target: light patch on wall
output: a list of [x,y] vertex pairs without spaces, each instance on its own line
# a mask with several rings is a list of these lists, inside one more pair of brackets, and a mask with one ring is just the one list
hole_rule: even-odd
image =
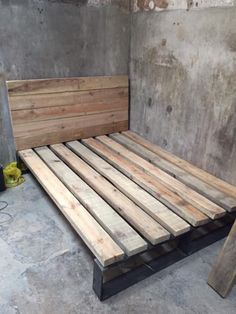
[[111,0],[88,0],[88,5],[91,6],[99,6],[107,4],[111,4]]
[[130,10],[130,0],[88,0],[87,3],[88,6],[95,6],[97,7],[105,5],[116,5],[123,9]]
[[182,9],[186,10],[193,9],[197,9],[215,7],[231,7],[236,5],[236,1],[234,0],[133,0],[133,10],[134,12],[141,11],[148,11],[152,10],[153,11],[174,10]]

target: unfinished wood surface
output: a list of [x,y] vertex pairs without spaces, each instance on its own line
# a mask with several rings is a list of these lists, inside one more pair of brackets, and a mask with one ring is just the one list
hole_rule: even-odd
[[13,125],[13,129],[15,136],[16,145],[18,150],[25,149],[28,147],[37,147],[47,145],[54,143],[58,143],[80,138],[104,134],[115,131],[118,129],[127,129],[128,125],[128,112],[121,110],[123,111],[116,111],[109,113],[101,113],[94,115],[85,116],[43,121],[44,122],[39,121],[23,124],[19,124]]
[[8,81],[7,83],[10,96],[37,94],[56,93],[80,91],[89,90],[93,90],[111,88],[124,87],[128,87],[128,76],[97,76],[95,77],[78,77],[56,78],[48,79],[30,80],[26,80]]
[[200,179],[223,192],[229,195],[234,198],[236,197],[236,187],[216,177],[201,169],[182,159],[176,156],[156,145],[151,143],[138,135],[136,133],[129,131],[125,132],[122,133],[136,141],[137,141],[145,147],[167,160],[185,170]]
[[63,162],[47,147],[43,147],[35,149],[37,153],[54,173],[67,187],[88,211],[90,212],[103,228],[124,251],[129,256],[131,256],[147,249],[147,244],[129,224],[123,219],[91,188]]
[[82,91],[55,93],[39,94],[16,96],[9,94],[10,104],[12,111],[25,110],[30,110],[47,108],[60,107],[64,108],[67,106],[77,105],[81,105],[83,110],[88,112],[92,108],[98,104],[110,106],[108,105],[114,102],[113,101],[121,103],[125,105],[128,100],[128,87],[119,87],[117,88]]
[[188,202],[212,219],[216,219],[221,217],[226,214],[225,210],[207,199],[187,186],[160,169],[150,163],[115,141],[111,138],[115,139],[120,137],[120,134],[112,134],[110,138],[106,136],[102,136],[98,137],[99,141],[105,144],[116,152],[142,169],[144,172],[149,174],[163,184],[169,189],[174,192]]
[[165,228],[175,236],[185,233],[190,230],[190,225],[181,218],[174,213],[148,193],[135,183],[100,157],[78,141],[68,142],[67,146],[89,164],[97,171],[111,182],[122,192],[144,210],[157,221]]
[[84,138],[95,135],[99,135],[123,129],[127,129],[128,125],[127,116],[126,112],[120,111],[122,112],[117,112],[101,114],[95,116],[91,116],[52,120],[41,122],[42,121],[26,124],[14,125],[13,129],[15,137],[16,146],[18,150],[25,149],[28,147],[35,147],[57,143],[79,138]]
[[137,230],[148,240],[153,244],[157,244],[162,242],[170,238],[170,233],[166,230],[152,218],[148,215],[140,208],[133,202],[117,189],[108,181],[98,173],[69,149],[62,144],[58,144],[54,145],[51,145],[51,149],[65,162],[90,186],[105,200],[123,217]]
[[223,297],[227,296],[236,280],[236,221],[228,237],[218,258],[209,276],[208,280],[208,284],[217,292]]
[[117,153],[110,149],[105,145],[97,140],[90,138],[90,139],[81,140],[85,145],[93,150],[114,166],[134,181],[160,201],[168,207],[172,209],[174,212],[194,226],[202,225],[208,222],[209,218],[186,201],[171,191],[159,182],[154,178],[148,174],[144,172],[138,167]]
[[124,253],[121,249],[96,221],[71,193],[45,164],[31,149],[30,149],[19,152],[20,157],[25,163],[57,206],[93,253],[104,266],[109,265],[123,259]]
[[[71,119],[73,120],[62,121],[53,126],[53,131],[52,129],[50,133],[50,128],[47,129],[47,134],[41,134],[39,133],[35,135],[30,133],[27,135],[24,131],[24,136],[15,138],[17,149],[21,148],[25,149],[29,146],[32,147],[36,147],[58,143],[69,141],[76,138],[86,138],[94,135],[95,134],[99,135],[103,134],[107,134],[112,131],[112,132],[117,129],[125,129],[129,126],[127,121],[123,121],[101,125],[97,124],[99,121],[96,122],[94,126],[85,126],[80,128],[80,125],[78,125],[76,119]],[[85,122],[86,125],[86,119],[82,117],[82,126]],[[37,126],[43,130],[43,124]],[[62,133],[59,129],[63,129]],[[69,126],[71,121],[71,127]]]
[[103,77],[76,78],[49,79],[41,80],[17,81],[8,82],[8,89],[10,105],[12,117],[14,137],[18,151],[19,150],[52,144],[77,139],[120,131],[124,131],[128,129],[128,76]]
[[[16,101],[17,96],[10,98],[12,114],[12,117],[15,124],[21,124],[32,121],[41,121],[80,116],[93,115],[95,114],[125,110],[127,111],[128,103],[127,91],[124,97],[118,95],[122,93],[115,92],[109,93],[106,92],[111,90],[105,90],[106,93],[102,90],[97,100],[93,100],[94,96],[91,96],[91,92],[87,92],[89,98],[86,103],[85,97],[81,97],[80,93],[54,94],[47,94],[28,96],[21,96],[22,102]],[[25,109],[13,109],[15,103],[18,106]],[[29,97],[34,99],[29,101]]]
[[0,75],[0,163],[4,166],[9,163],[15,161],[16,161],[16,152],[13,134],[11,119],[11,113],[9,108],[7,88],[5,78],[1,73]]
[[129,137],[130,136],[125,136],[126,132],[124,135],[118,134],[111,135],[112,138],[137,154],[166,172],[193,189],[206,197],[215,203],[227,210],[232,211],[236,210],[236,198],[233,198],[210,185],[177,166],[159,156],[145,147],[141,145],[138,140],[136,141]]

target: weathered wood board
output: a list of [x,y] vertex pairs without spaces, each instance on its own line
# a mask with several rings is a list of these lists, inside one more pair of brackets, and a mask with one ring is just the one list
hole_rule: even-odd
[[208,279],[208,284],[218,293],[223,297],[227,296],[236,280],[236,221],[229,235],[211,272]]
[[119,131],[124,131],[128,129],[128,105],[129,100],[128,93],[128,76],[100,76],[100,77],[48,79],[19,81],[8,81],[8,87],[9,99],[12,118],[14,136],[17,150],[20,150],[63,142],[75,139],[85,138],[97,135],[101,135]]
[[33,150],[30,149],[19,152],[20,157],[30,169],[42,186],[65,216],[89,248],[104,266],[109,265],[124,258],[124,253],[121,249],[104,230],[63,184],[56,176],[42,161]]

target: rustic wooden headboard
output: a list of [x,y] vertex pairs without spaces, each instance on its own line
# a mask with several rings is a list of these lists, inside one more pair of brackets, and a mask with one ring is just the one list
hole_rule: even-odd
[[53,79],[47,79],[20,81],[7,81],[10,108],[12,117],[13,131],[17,150],[19,150],[46,145],[78,139],[115,132],[128,130],[128,76],[118,76],[104,77],[100,76],[98,77],[81,77]]

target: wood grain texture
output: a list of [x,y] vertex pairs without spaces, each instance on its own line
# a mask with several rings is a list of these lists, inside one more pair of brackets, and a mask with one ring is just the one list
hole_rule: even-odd
[[236,197],[236,187],[224,181],[197,167],[193,165],[187,161],[180,158],[165,150],[159,146],[152,143],[146,140],[135,133],[130,131],[128,131],[124,133],[127,137],[128,136],[134,140],[139,140],[142,145],[155,153],[159,156],[165,159],[175,165],[183,169],[193,175],[212,186],[226,194],[229,195],[234,198]]
[[117,153],[110,149],[105,145],[97,140],[90,138],[82,141],[85,145],[93,150],[119,170],[151,194],[157,199],[170,208],[177,214],[184,219],[194,226],[202,225],[210,221],[208,217],[202,213],[190,204],[167,188],[156,180],[156,179],[142,171],[141,169]]
[[74,152],[90,165],[97,171],[111,182],[123,193],[133,201],[146,212],[157,221],[165,228],[175,236],[183,234],[190,230],[190,225],[174,213],[139,186],[115,168],[84,145],[77,141],[74,141],[66,144]]
[[[163,183],[166,187],[180,196],[212,219],[216,219],[221,217],[226,214],[225,210],[198,193],[193,190],[186,185],[171,176],[164,171],[149,162],[131,151],[130,148],[134,148],[136,144],[132,142],[130,146],[127,139],[117,132],[116,134],[112,134],[108,136],[99,137],[101,141],[117,152],[122,156],[133,162],[133,163],[141,168],[145,172],[151,175],[156,178],[159,182]],[[136,152],[140,152],[140,147],[136,147]],[[128,148],[124,147],[128,145]]]
[[110,131],[116,132],[115,131],[120,129],[127,130],[128,124],[128,111],[117,111],[106,113],[101,113],[94,115],[61,119],[49,120],[43,122],[37,121],[25,124],[19,124],[13,125],[13,129],[15,136],[16,146],[19,151],[28,147],[35,147],[68,141],[69,140],[84,138],[91,136],[110,133]]
[[[86,102],[79,100],[74,100],[66,99],[72,97],[65,97],[65,98],[58,96],[61,94],[47,94],[51,97],[47,97],[46,101],[41,103],[41,94],[37,101],[33,100],[32,105],[26,106],[26,101],[25,96],[21,96],[23,104],[19,104],[17,101],[17,105],[21,105],[21,109],[13,110],[12,108],[12,117],[15,124],[21,124],[33,121],[40,121],[79,116],[94,115],[99,113],[112,112],[119,110],[127,110],[128,104],[128,97],[120,97],[114,98],[111,92],[110,98],[101,98],[96,101],[91,100]],[[11,105],[11,109],[14,102],[15,97],[10,99]]]
[[78,128],[71,128],[68,126],[66,130],[63,131],[63,133],[56,131],[51,132],[45,131],[41,136],[37,135],[30,136],[30,134],[20,138],[15,138],[16,146],[18,150],[25,149],[30,146],[31,147],[37,147],[46,145],[50,145],[52,143],[57,143],[64,142],[72,140],[70,139],[85,138],[90,137],[96,135],[108,134],[115,131],[117,129],[128,129],[128,121],[120,121],[122,122],[111,123],[102,125],[98,125],[86,127]]
[[140,208],[122,193],[117,189],[107,180],[99,174],[92,168],[75,154],[70,150],[62,144],[50,145],[50,148],[66,163],[91,187],[107,202],[124,218],[149,241],[153,244],[160,243],[170,238],[170,234],[160,225],[148,215]]
[[120,136],[116,140],[131,150],[158,167],[193,189],[208,198],[215,203],[227,210],[232,211],[236,210],[236,197],[234,198],[217,189],[211,185],[198,178],[187,171],[170,162],[152,151],[148,149],[152,144],[134,133],[128,131],[121,134],[125,136]]
[[14,81],[8,82],[8,89],[13,125],[13,129],[16,145],[18,150],[41,146],[98,135],[119,131],[124,131],[128,129],[128,107],[129,103],[128,90],[128,76],[122,76],[104,77],[75,78],[49,79],[42,80]]
[[27,110],[57,107],[61,107],[74,105],[78,105],[85,106],[85,109],[89,105],[103,104],[105,105],[120,100],[124,103],[128,101],[128,87],[116,87],[118,88],[103,89],[83,91],[66,92],[58,93],[57,92],[44,94],[27,94],[19,96],[13,96],[9,95],[11,109],[12,111],[23,110]]
[[62,183],[37,155],[33,150],[29,149],[28,150],[20,151],[19,156],[25,163],[57,206],[61,211],[89,248],[98,259],[102,265],[106,266],[123,259],[124,253],[122,250],[103,229],[73,195]]
[[10,96],[14,96],[34,94],[38,94],[57,93],[78,91],[89,90],[93,90],[111,88],[124,87],[128,87],[128,76],[98,76],[96,77],[74,77],[51,79],[30,80],[12,81],[7,82],[9,94]]
[[42,147],[34,149],[46,164],[62,182],[91,214],[99,223],[103,228],[124,251],[127,256],[131,256],[147,249],[147,244],[130,226],[127,222],[123,219],[91,188],[63,162],[47,147]]
[[230,291],[236,279],[236,221],[221,251],[219,256],[210,273],[208,280],[208,284],[218,293],[225,298]]

